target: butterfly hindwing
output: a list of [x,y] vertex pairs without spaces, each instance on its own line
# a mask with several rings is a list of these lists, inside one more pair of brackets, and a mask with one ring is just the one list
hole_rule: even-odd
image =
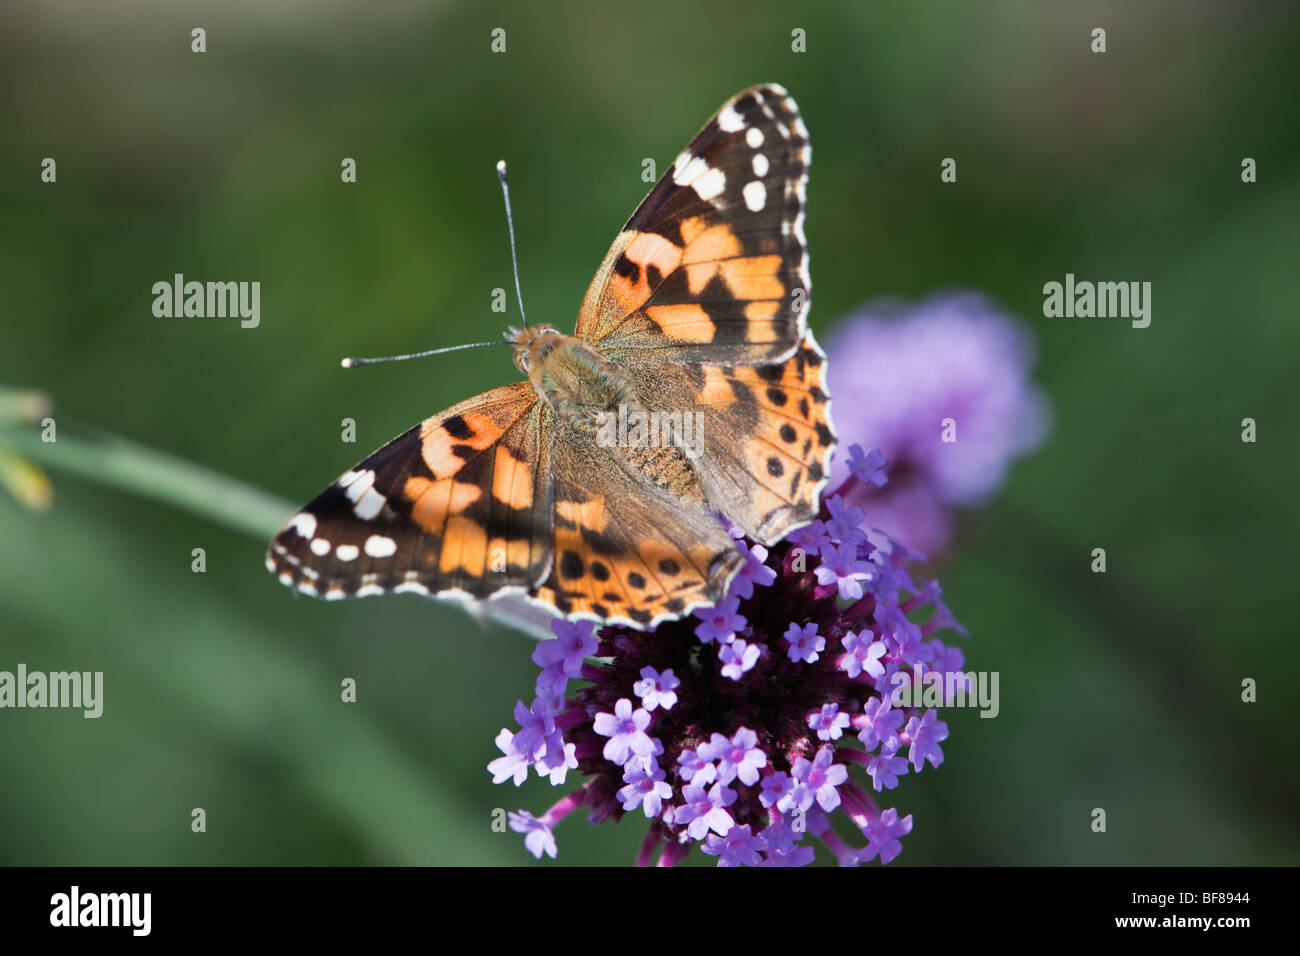
[[542,418],[548,414],[527,382],[491,390],[427,420],[393,440],[346,473],[285,524],[268,551],[267,565],[283,582],[311,595],[333,598],[406,591],[434,595],[450,592],[480,599],[510,586],[530,589],[548,572],[552,551],[549,448]]
[[630,354],[624,366],[641,385],[641,401],[648,407],[700,415],[697,431],[701,446],[694,465],[708,501],[753,539],[769,545],[815,518],[835,443],[825,379],[825,357],[809,330],[795,353],[783,363],[754,367],[671,365]]
[[710,120],[645,199],[614,242],[585,296],[575,334],[596,344],[612,356],[625,349],[646,352],[660,360],[755,366],[785,359],[800,343],[811,290],[803,225],[806,180],[811,155],[807,132],[793,101],[779,85],[757,86],[734,96]]
[[[642,627],[679,616],[694,606],[711,605],[722,598],[726,585],[744,561],[726,530],[710,510],[702,495],[675,495],[638,477],[618,449],[603,446],[586,432],[571,428],[558,431],[553,452],[555,527],[555,558],[550,576],[536,596],[565,614],[590,617]],[[676,449],[657,449],[645,454],[671,458]],[[669,461],[657,473],[671,475],[673,462]]]

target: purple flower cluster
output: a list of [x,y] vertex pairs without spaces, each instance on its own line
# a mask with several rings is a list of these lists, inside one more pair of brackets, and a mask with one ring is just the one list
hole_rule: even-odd
[[[946,548],[954,533],[954,509],[984,504],[1002,484],[1010,461],[1038,446],[1046,432],[1050,409],[1044,396],[1030,384],[1033,344],[1022,328],[983,297],[974,293],[945,293],[908,307],[889,302],[873,302],[842,321],[830,343],[828,381],[835,399],[837,428],[879,448],[891,463],[889,488],[855,500],[869,503],[873,527],[932,555]],[[832,481],[840,480],[848,471],[842,462],[833,472]]]
[[516,704],[517,731],[502,730],[496,741],[503,755],[489,764],[495,782],[523,782],[531,771],[561,786],[575,770],[583,781],[539,818],[525,811],[510,814],[510,824],[535,856],[556,856],[555,825],[581,805],[593,824],[639,814],[651,822],[637,863],[672,865],[697,845],[721,865],[803,865],[813,860],[815,840],[844,865],[895,859],[913,818],[879,806],[872,794],[894,789],[902,776],[942,764],[947,728],[936,710],[892,705],[899,672],[962,670],[962,652],[930,636],[941,627],[962,630],[940,599],[937,583],[915,584],[905,565],[920,558],[895,542],[887,549],[874,548],[863,527],[865,516],[848,498],[860,485],[884,485],[883,456],[852,446],[847,479],[836,493],[825,497],[818,519],[771,549],[740,539],[737,544],[748,560],[719,604],[648,632],[562,620],[552,622],[555,638],[538,644],[533,659],[541,668],[532,705]]

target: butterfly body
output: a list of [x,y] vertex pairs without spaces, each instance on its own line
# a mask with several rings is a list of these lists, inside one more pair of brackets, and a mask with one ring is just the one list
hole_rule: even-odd
[[745,560],[727,529],[728,521],[758,543],[771,544],[814,518],[833,446],[823,357],[804,321],[809,289],[802,219],[809,146],[794,102],[777,86],[748,89],[729,100],[677,159],[618,236],[587,291],[573,336],[546,324],[509,330],[516,366],[528,380],[489,391],[422,422],[350,470],[290,520],[272,543],[267,565],[287,585],[327,599],[402,591],[475,600],[521,597],[552,612],[645,628],[719,600]]
[[600,413],[617,409],[620,404],[635,400],[635,392],[626,375],[602,355],[599,349],[579,338],[560,333],[552,327],[542,326],[535,329],[526,329],[516,333],[517,366],[526,371],[535,392],[551,409],[559,423],[593,433],[599,428]]
[[690,451],[684,447],[680,428],[668,427],[653,443],[648,435],[628,437],[626,427],[620,436],[616,427],[619,420],[654,421],[655,410],[645,407],[638,389],[618,364],[607,359],[598,348],[577,337],[565,335],[546,325],[535,329],[509,330],[516,347],[516,365],[527,372],[536,394],[550,409],[558,428],[572,428],[584,432],[602,446],[613,450],[612,458],[633,476],[656,486],[684,501],[701,502],[705,501],[698,477],[690,466]]

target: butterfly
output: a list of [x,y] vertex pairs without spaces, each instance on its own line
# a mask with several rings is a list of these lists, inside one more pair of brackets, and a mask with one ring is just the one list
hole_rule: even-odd
[[489,390],[422,421],[352,468],[290,519],[270,544],[266,565],[286,586],[327,599],[407,592],[472,601],[519,595],[554,614],[646,629],[719,601],[746,560],[727,524],[768,547],[815,518],[835,442],[825,381],[826,359],[806,324],[810,285],[803,215],[811,144],[796,105],[782,87],[772,84],[746,89],[728,100],[678,156],[616,237],[583,298],[572,337],[547,324],[508,330],[516,365],[527,380]]

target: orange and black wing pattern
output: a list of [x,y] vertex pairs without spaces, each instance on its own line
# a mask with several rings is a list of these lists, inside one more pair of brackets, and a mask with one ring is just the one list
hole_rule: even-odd
[[390,442],[343,475],[294,516],[274,538],[267,555],[267,566],[284,583],[305,593],[329,599],[398,592],[482,598],[512,586],[530,591],[547,572],[553,551],[549,434],[541,419],[547,413],[528,382],[491,390],[430,418]]
[[615,239],[584,299],[575,332],[615,358],[625,349],[663,360],[722,365],[761,365],[785,360],[802,342],[811,289],[804,226],[805,191],[811,154],[808,135],[793,99],[778,85],[748,88],[727,101],[681,153]]

